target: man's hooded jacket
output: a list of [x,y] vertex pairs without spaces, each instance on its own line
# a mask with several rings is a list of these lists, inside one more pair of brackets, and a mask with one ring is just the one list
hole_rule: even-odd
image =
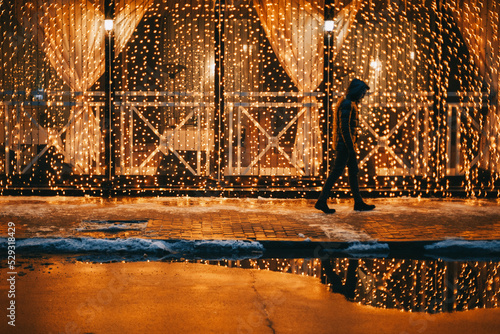
[[340,143],[344,143],[349,153],[354,153],[354,143],[356,142],[358,125],[359,121],[358,116],[358,110],[357,105],[369,88],[369,86],[364,82],[358,79],[354,79],[348,87],[345,97],[342,97],[336,104],[334,112],[334,135],[333,142],[336,146]]

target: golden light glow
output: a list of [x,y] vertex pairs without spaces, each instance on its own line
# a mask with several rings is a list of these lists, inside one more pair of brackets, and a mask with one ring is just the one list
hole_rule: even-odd
[[[105,34],[105,2],[10,0],[0,4],[2,63],[0,78],[0,190],[15,189],[21,191],[37,189],[72,190],[95,193],[106,187],[120,192],[143,191],[159,194],[180,190],[268,192],[271,197],[286,189],[300,194],[320,188],[335,155],[331,141],[331,118],[328,111],[355,76],[369,83],[371,90],[361,106],[361,135],[357,146],[362,188],[388,196],[399,195],[440,194],[446,196],[457,190],[472,195],[500,194],[498,177],[500,172],[500,112],[498,97],[500,58],[499,33],[499,0],[443,1],[285,1],[257,0],[227,1],[191,0],[186,2],[141,0],[115,1],[112,36]],[[111,69],[105,68],[106,38],[112,45]],[[111,79],[112,101],[106,100],[105,76]],[[347,177],[341,178],[337,195],[347,192]],[[110,177],[109,156],[114,163]],[[107,110],[111,102],[111,120]]]
[[320,278],[322,282],[333,292],[344,294],[347,299],[360,304],[383,308],[392,308],[404,311],[434,313],[463,311],[480,308],[498,308],[500,299],[500,264],[495,262],[470,261],[460,262],[448,262],[441,260],[379,259],[327,258],[325,259],[262,259],[209,261],[205,260],[187,261],[233,268],[241,268],[272,271]]

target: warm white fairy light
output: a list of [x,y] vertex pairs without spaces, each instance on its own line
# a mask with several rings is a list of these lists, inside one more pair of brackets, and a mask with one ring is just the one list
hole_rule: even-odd
[[[323,158],[321,141],[327,140],[325,132],[318,134],[317,128],[328,128],[325,111],[327,97],[331,106],[353,76],[367,80],[372,89],[361,108],[363,133],[358,144],[362,187],[392,194],[446,193],[459,187],[470,194],[494,190],[498,175],[500,110],[494,97],[498,92],[500,59],[499,40],[499,1],[474,0],[464,3],[465,11],[457,1],[430,2],[430,7],[418,2],[336,1],[334,5],[318,0],[305,1],[264,13],[260,6],[274,6],[274,2],[265,0],[229,2],[215,6],[209,1],[116,1],[113,31],[115,50],[113,65],[115,143],[113,155],[120,188],[137,189],[148,185],[154,189],[221,189],[220,185],[207,185],[206,177],[228,181],[223,187],[253,190],[317,188],[321,187]],[[104,2],[47,2],[32,0],[24,2],[3,1],[0,10],[3,19],[1,46],[4,53],[1,80],[2,101],[0,123],[2,131],[1,189],[16,182],[12,175],[26,175],[20,187],[40,185],[58,189],[66,187],[82,189],[100,188],[107,165],[104,154],[104,104],[103,100],[104,46]],[[296,29],[266,29],[263,20],[267,17],[269,27],[285,17],[288,9],[303,19]],[[324,66],[334,73],[328,87],[331,94],[325,96],[326,81],[312,83],[311,69],[321,78]],[[354,15],[344,17],[349,24],[342,26],[341,14],[347,7]],[[482,170],[493,173],[479,184]],[[308,39],[317,47],[306,47],[303,41]],[[453,184],[455,175],[463,180],[462,184]],[[306,61],[289,60],[295,54]],[[279,49],[294,44],[297,50]],[[333,43],[325,47],[328,35]],[[346,178],[342,178],[339,185],[346,186]]]

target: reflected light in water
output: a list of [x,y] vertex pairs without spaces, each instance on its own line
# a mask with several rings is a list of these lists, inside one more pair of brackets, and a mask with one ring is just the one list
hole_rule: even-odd
[[498,308],[500,292],[500,263],[491,261],[475,261],[451,262],[440,260],[385,259],[331,258],[326,260],[316,259],[273,259],[221,260],[211,261],[203,260],[187,261],[198,263],[223,266],[231,268],[242,268],[273,271],[321,278],[322,283],[326,284],[331,292],[343,294],[350,301],[379,308],[390,308],[413,312],[436,313],[462,311],[480,308]]

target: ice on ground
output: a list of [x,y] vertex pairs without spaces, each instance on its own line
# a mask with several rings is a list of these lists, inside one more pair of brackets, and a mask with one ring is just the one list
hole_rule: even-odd
[[97,226],[93,228],[92,227],[88,227],[76,228],[75,230],[79,232],[93,231],[108,232],[132,231],[138,231],[146,229],[144,228],[146,227],[134,226],[127,225],[121,224],[114,224],[116,225],[108,226]]
[[80,227],[75,229],[75,230],[79,232],[92,231],[111,232],[130,231],[138,231],[145,230],[148,224],[148,220],[138,220],[126,221],[122,220],[118,221],[113,221],[102,220],[104,221],[96,220],[92,220],[88,221],[84,221],[80,223]]
[[327,222],[322,223],[310,223],[309,225],[312,227],[316,227],[322,230],[329,239],[343,241],[361,241],[372,240],[373,238],[365,232],[357,229],[351,225],[343,223]]
[[59,230],[59,227],[55,226],[39,226],[35,227],[29,227],[26,229],[30,232],[36,233],[37,232],[53,232]]

